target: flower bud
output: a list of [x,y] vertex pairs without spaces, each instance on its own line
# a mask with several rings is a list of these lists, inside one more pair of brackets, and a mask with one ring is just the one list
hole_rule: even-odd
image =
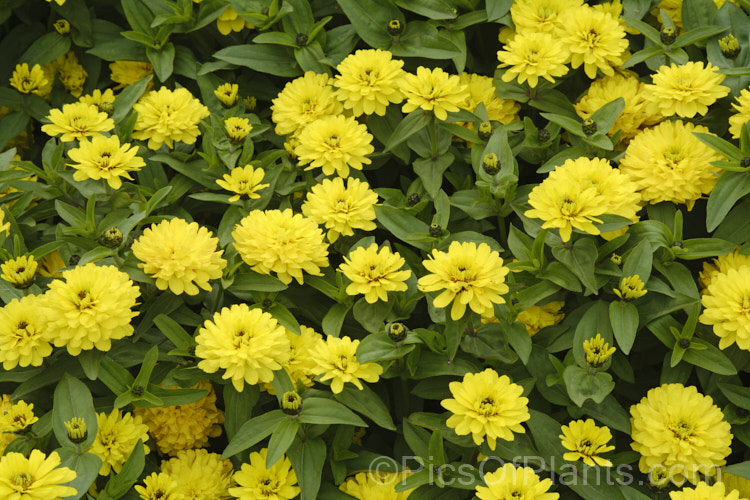
[[141,396],[144,392],[144,387],[140,385],[136,385],[138,386],[134,386],[131,388],[131,392],[134,396],[138,397]]
[[739,54],[741,50],[741,47],[737,39],[731,34],[719,40],[719,45],[723,56],[728,59],[735,59]]
[[245,109],[246,112],[254,112],[257,106],[257,101],[256,97],[252,96],[248,96],[244,98],[243,97],[243,102]]
[[691,343],[690,339],[686,338],[681,338],[678,343],[679,347],[686,349],[690,347]]
[[740,162],[740,166],[743,168],[746,168],[750,167],[750,157],[743,157]]
[[590,136],[596,133],[598,128],[596,122],[590,118],[586,118],[582,123],[582,129],[585,135]]
[[646,294],[648,292],[644,288],[644,284],[640,279],[638,274],[630,276],[624,277],[621,279],[619,288],[612,291],[622,300],[628,301],[636,299]]
[[500,169],[499,161],[497,157],[493,152],[484,156],[482,163],[482,167],[485,172],[490,175],[495,175]]
[[544,143],[542,142],[546,142],[550,139],[551,135],[549,131],[545,128],[540,128],[538,131],[538,141]]
[[583,342],[583,348],[585,355],[586,363],[592,368],[601,368],[616,350],[615,346],[610,348],[608,343],[597,332],[597,336]]
[[677,36],[676,32],[673,28],[669,27],[664,27],[660,32],[660,38],[661,42],[665,45],[669,45],[675,42]]
[[296,37],[296,44],[301,47],[307,45],[308,41],[308,35],[304,33],[298,33]]
[[409,206],[413,206],[420,202],[420,197],[418,193],[410,193],[407,198],[407,202]]
[[78,417],[74,417],[70,420],[63,423],[67,432],[67,435],[71,442],[77,444],[81,443],[87,439],[88,435],[87,427],[85,421]]
[[69,261],[69,266],[77,266],[79,262],[81,257],[77,254],[74,254],[70,256]]
[[440,236],[441,235],[443,231],[442,227],[438,224],[434,223],[432,223],[429,228],[429,235],[436,238]]
[[393,19],[388,22],[387,27],[388,33],[393,37],[401,35],[403,33],[404,29],[403,23],[397,19]]
[[402,323],[396,322],[389,325],[388,335],[390,339],[394,342],[401,342],[405,339],[407,334],[407,329]]
[[114,107],[112,102],[102,102],[97,105],[98,110],[105,113],[109,116],[113,116],[112,115],[114,111]]
[[298,393],[294,391],[290,391],[284,393],[281,400],[281,404],[282,410],[285,414],[290,415],[297,415],[300,413],[302,405],[302,400]]
[[228,108],[232,107],[237,102],[239,89],[238,84],[225,83],[221,85],[214,90],[214,94],[220,102],[224,108]]
[[620,266],[622,263],[622,258],[619,254],[613,253],[610,258],[611,261],[618,266]]
[[58,19],[53,25],[54,28],[60,35],[65,36],[70,33],[70,24],[67,20],[63,19]]
[[100,243],[104,246],[108,248],[116,248],[121,245],[123,240],[123,236],[120,230],[116,228],[110,228],[102,235],[100,239]]
[[491,136],[493,131],[492,126],[490,122],[482,122],[479,126],[478,131],[478,135],[480,139],[484,141],[488,140]]

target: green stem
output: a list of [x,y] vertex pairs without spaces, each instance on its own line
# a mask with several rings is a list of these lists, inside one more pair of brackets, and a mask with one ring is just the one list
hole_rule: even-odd
[[429,132],[431,147],[431,157],[433,162],[437,161],[438,153],[437,148],[436,125],[436,119],[433,113],[429,125]]
[[507,238],[508,240],[507,228],[505,225],[504,217],[498,214],[497,217],[498,229],[500,237],[500,244],[503,248],[507,248]]
[[121,268],[123,264],[123,261],[118,254],[117,250],[113,249],[111,253],[111,255],[116,264],[118,268]]

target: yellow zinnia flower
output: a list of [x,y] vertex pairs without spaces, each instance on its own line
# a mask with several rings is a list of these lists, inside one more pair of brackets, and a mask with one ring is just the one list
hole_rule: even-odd
[[406,291],[408,287],[405,282],[411,275],[411,270],[400,270],[405,265],[405,261],[398,252],[392,253],[389,247],[385,246],[378,251],[378,244],[374,243],[367,248],[359,247],[350,253],[348,257],[344,256],[344,262],[338,267],[351,282],[346,289],[346,293],[350,295],[364,294],[367,303],[374,303],[380,300],[388,302],[387,291]]
[[88,75],[84,68],[79,62],[74,51],[70,51],[49,64],[53,72],[65,87],[73,96],[78,97],[81,95],[84,85]]
[[685,387],[681,384],[666,384],[650,390],[638,404],[631,406],[632,448],[640,454],[639,468],[644,474],[659,469],[667,472],[669,480],[680,486],[686,479],[695,485],[699,476],[715,475],[717,466],[722,466],[726,463],[725,458],[731,451],[732,434],[722,412],[714,403],[711,397],[700,394],[694,386]]
[[317,119],[327,116],[340,114],[343,110],[343,105],[337,100],[332,84],[332,80],[327,74],[318,74],[309,70],[305,75],[287,83],[276,98],[272,100],[272,121],[276,124],[275,131],[277,135],[295,134]]
[[225,83],[220,85],[214,90],[214,94],[224,107],[228,108],[233,106],[237,101],[239,88],[238,84]]
[[263,448],[258,452],[251,452],[249,458],[249,463],[243,463],[240,471],[235,472],[233,478],[238,486],[229,488],[229,494],[241,500],[291,500],[299,494],[300,489],[297,485],[297,478],[289,460],[285,455],[272,465],[268,466],[266,462],[267,448]]
[[47,319],[38,313],[43,300],[42,296],[29,295],[19,299],[13,299],[0,310],[0,361],[7,372],[17,366],[41,366],[45,358],[51,354],[53,348],[50,344],[52,338],[47,327]]
[[194,144],[200,132],[198,125],[201,120],[210,114],[207,108],[185,88],[179,88],[172,91],[164,86],[157,91],[151,91],[134,104],[133,109],[138,115],[132,135],[133,139],[148,140],[148,147],[153,150],[159,149],[164,143],[170,148],[174,148],[174,141],[180,141],[186,144]]
[[[4,434],[6,433],[17,434],[24,434],[29,431],[31,426],[40,419],[34,415],[33,409],[34,405],[21,400],[12,403],[8,406],[4,405],[0,405],[0,432]],[[11,440],[15,438],[13,435]]]
[[707,289],[716,275],[720,273],[725,275],[731,269],[738,270],[741,266],[750,265],[750,256],[739,254],[739,248],[730,254],[716,257],[712,262],[704,262],[702,270],[699,275],[699,281],[703,289],[701,292],[702,294],[707,293]]
[[55,500],[77,494],[76,488],[64,485],[76,479],[76,472],[66,467],[60,466],[61,459],[57,452],[51,452],[48,457],[41,450],[33,449],[27,459],[22,453],[10,452],[0,458],[0,498],[5,498],[9,500]]
[[274,379],[273,371],[281,369],[283,364],[289,360],[289,342],[285,334],[285,329],[268,313],[256,308],[251,310],[245,303],[225,307],[214,315],[212,320],[206,320],[195,339],[197,344],[195,353],[201,360],[198,364],[199,368],[207,373],[212,373],[224,368],[223,379],[230,379],[237,391],[242,391],[245,384],[254,385],[260,383],[269,383]]
[[301,131],[298,137],[295,152],[301,165],[307,165],[304,170],[310,170],[321,167],[325,175],[331,175],[335,173],[342,177],[348,177],[350,168],[361,170],[364,164],[369,164],[373,162],[366,156],[374,152],[374,148],[371,143],[374,136],[368,133],[366,125],[360,123],[352,117],[338,115],[323,117],[311,123]]
[[[506,124],[519,119],[518,112],[520,109],[520,105],[514,101],[497,97],[495,86],[491,77],[475,74],[462,73],[460,76],[460,83],[467,86],[467,97],[465,101],[459,105],[460,108],[473,112],[480,103],[484,104],[489,120]],[[469,123],[469,128],[473,128],[473,124]]]
[[247,22],[229,5],[224,12],[217,18],[217,28],[222,35],[228,35],[232,32],[239,32],[246,27],[251,29],[255,26]]
[[328,245],[324,241],[323,233],[314,221],[305,217],[301,214],[293,214],[291,209],[281,210],[253,210],[237,225],[232,233],[233,245],[245,262],[257,272],[264,274],[275,272],[280,280],[288,285],[294,277],[300,285],[304,283],[303,271],[312,275],[321,275],[320,267],[328,267]]
[[434,308],[446,308],[452,301],[451,318],[457,320],[464,316],[467,305],[475,312],[481,315],[492,315],[494,308],[493,304],[502,304],[506,301],[501,295],[510,291],[505,282],[505,277],[509,271],[503,264],[503,260],[497,251],[493,251],[486,243],[479,243],[467,242],[461,243],[454,240],[446,253],[435,249],[427,260],[423,261],[424,266],[431,273],[418,279],[418,289],[423,292],[442,291],[433,301]]
[[209,452],[203,449],[179,451],[176,457],[161,463],[161,471],[167,474],[177,482],[178,488],[177,492],[182,495],[184,499],[197,500],[223,500],[232,498],[227,489],[234,485],[232,462],[228,459],[222,460],[219,454]]
[[748,500],[745,498],[740,498],[740,492],[728,489],[724,483],[720,482],[709,486],[706,482],[701,482],[694,488],[690,488],[686,487],[679,491],[673,491],[669,493],[671,500]]
[[131,147],[129,143],[121,144],[118,135],[107,137],[98,134],[89,141],[81,141],[78,148],[70,150],[68,154],[71,160],[78,163],[69,164],[76,170],[72,177],[78,181],[90,179],[97,180],[102,179],[106,180],[109,186],[114,189],[119,189],[122,185],[122,178],[133,180],[128,172],[140,170],[145,164],[144,160],[138,156],[138,146]]
[[41,89],[45,87],[49,83],[41,66],[36,63],[30,70],[27,63],[16,65],[9,84],[23,94],[33,93],[39,95],[43,95]]
[[518,0],[513,2],[510,11],[511,17],[516,28],[517,33],[530,32],[534,32],[553,33],[556,27],[561,26],[560,15],[561,14],[582,4],[582,0]]
[[197,295],[200,289],[211,291],[210,280],[220,278],[227,263],[222,257],[223,250],[217,250],[218,240],[208,229],[194,222],[190,223],[179,217],[146,227],[143,233],[131,246],[133,255],[141,261],[138,266],[156,280],[156,285],[161,291],[169,288],[171,292],[177,295],[184,293],[191,295]]
[[545,327],[555,325],[561,322],[566,315],[560,311],[565,303],[562,301],[554,301],[542,306],[533,305],[518,314],[516,320],[522,322],[530,336],[534,335],[540,330]]
[[104,92],[99,89],[95,89],[92,93],[80,97],[78,102],[83,102],[87,104],[94,105],[101,109],[102,105],[111,105],[115,102],[115,97],[112,89],[106,89]]
[[247,118],[235,117],[231,117],[224,120],[225,130],[230,141],[237,143],[241,143],[252,130],[252,126]]
[[620,161],[620,170],[628,175],[636,184],[644,201],[653,204],[665,201],[687,204],[689,211],[697,199],[711,192],[716,182],[719,169],[710,164],[714,161],[722,160],[723,156],[697,139],[692,133],[697,132],[710,133],[706,127],[676,120],[664,122],[637,135],[630,142],[624,156]]
[[447,120],[447,111],[454,112],[459,111],[461,104],[465,102],[468,96],[467,86],[461,83],[460,77],[456,75],[450,75],[440,68],[430,69],[426,67],[420,66],[415,74],[406,73],[401,87],[407,102],[402,107],[402,112],[407,113],[420,109],[433,112],[436,118],[440,120]]
[[538,86],[539,78],[543,78],[554,84],[554,78],[562,76],[568,72],[568,68],[565,64],[569,56],[569,52],[556,40],[549,33],[525,32],[518,34],[510,40],[503,50],[497,51],[497,57],[501,67],[508,67],[502,76],[502,81],[509,82],[517,78],[520,85],[527,81],[531,88]]
[[549,478],[541,480],[531,467],[517,467],[510,463],[506,463],[502,467],[495,471],[484,475],[483,480],[487,486],[476,486],[476,497],[481,500],[509,500],[513,498],[536,500],[555,500],[559,499],[559,494],[547,492],[552,483]]
[[750,266],[743,265],[738,268],[730,268],[724,273],[718,273],[711,278],[711,282],[702,297],[702,304],[705,308],[699,319],[702,324],[713,325],[713,331],[719,338],[719,348],[724,349],[736,342],[739,349],[750,350],[750,319],[746,312],[750,306]]
[[[319,340],[323,338],[321,334],[317,332],[312,328],[300,324],[300,335],[285,329],[286,336],[290,346],[289,359],[283,363],[283,367],[289,376],[295,388],[300,382],[306,387],[312,387],[314,384],[313,380],[315,376],[313,370],[316,365],[311,353],[312,353]],[[261,390],[265,390],[270,394],[276,394],[271,383],[265,383],[261,385]]]
[[403,61],[392,59],[392,54],[388,51],[377,49],[366,50],[358,50],[353,54],[348,55],[337,67],[340,75],[336,76],[334,84],[337,88],[336,95],[343,103],[346,109],[351,109],[354,116],[376,114],[384,117],[387,106],[391,103],[400,103],[404,99],[401,87],[405,73],[402,69]]
[[646,97],[651,108],[659,112],[667,118],[675,114],[681,117],[693,118],[697,113],[702,116],[706,114],[710,105],[730,92],[730,88],[719,84],[724,80],[725,75],[717,72],[717,68],[710,63],[697,62],[691,61],[682,65],[661,66],[656,74],[652,74],[653,84],[645,85]]
[[396,493],[395,487],[410,474],[407,470],[398,473],[373,470],[364,472],[359,472],[354,476],[348,478],[339,485],[339,489],[348,495],[359,500],[407,500],[411,494],[416,488],[410,488]]
[[95,440],[87,451],[96,455],[103,460],[98,474],[105,476],[109,475],[111,471],[119,474],[123,465],[130,455],[138,441],[141,440],[145,455],[149,453],[149,448],[145,444],[149,438],[147,426],[142,423],[140,416],[134,416],[129,413],[124,413],[118,409],[114,409],[110,414],[102,413],[97,413],[98,430]]
[[495,450],[497,438],[512,442],[515,433],[526,433],[521,423],[530,419],[528,411],[528,398],[522,397],[523,387],[511,382],[509,377],[505,375],[500,376],[495,370],[488,368],[481,372],[465,374],[461,382],[455,381],[448,385],[454,399],[441,400],[441,405],[453,414],[446,420],[446,425],[460,435],[471,434],[474,442],[478,447],[486,440],[491,450]]
[[134,488],[142,500],[184,500],[184,496],[179,491],[179,485],[170,475],[162,472],[158,473],[154,472],[143,480],[144,486],[136,485]]
[[593,419],[571,421],[568,425],[563,425],[561,429],[562,433],[559,437],[561,439],[563,447],[571,452],[566,452],[563,456],[564,460],[575,461],[581,459],[586,465],[593,466],[597,465],[609,467],[612,466],[612,462],[599,456],[599,454],[608,452],[614,450],[615,446],[606,446],[612,437],[609,427],[600,427],[596,426]]
[[736,103],[732,103],[732,107],[738,112],[729,117],[729,131],[734,139],[739,139],[741,136],[741,130],[743,125],[750,120],[750,89],[743,89],[738,97],[735,98]]
[[[111,73],[110,79],[114,82],[118,84],[114,89],[122,89],[152,74],[153,72],[153,67],[149,62],[133,61],[115,61],[109,64],[109,68]],[[148,84],[150,89],[151,83]]]
[[340,393],[343,389],[345,383],[352,383],[360,390],[364,389],[360,379],[370,383],[376,383],[383,371],[383,367],[377,363],[364,363],[360,364],[357,360],[356,353],[360,340],[353,340],[347,336],[340,338],[329,336],[324,340],[319,340],[311,355],[316,365],[311,371],[317,375],[323,375],[319,380],[323,382],[331,379],[331,389],[334,394]]
[[727,493],[736,490],[739,494],[739,495],[743,500],[750,499],[750,480],[740,476],[726,472],[722,470],[720,476],[716,479],[725,485]]
[[2,273],[0,277],[4,280],[12,284],[15,288],[22,289],[27,288],[33,284],[38,264],[35,260],[33,255],[29,255],[21,256],[7,261],[0,265],[0,269]]
[[312,187],[308,193],[305,202],[301,208],[304,215],[319,224],[324,224],[328,231],[328,240],[332,243],[338,239],[339,235],[348,236],[354,235],[354,229],[369,231],[376,229],[374,207],[377,203],[378,197],[376,193],[370,189],[368,183],[350,177],[345,186],[343,178],[337,177],[332,180],[326,179]]
[[47,118],[52,122],[41,126],[41,130],[52,137],[60,135],[61,142],[70,142],[74,140],[85,141],[90,137],[97,135],[101,132],[111,131],[114,127],[114,122],[106,113],[100,112],[97,106],[78,102],[63,105],[62,110],[53,108]]
[[250,164],[243,167],[237,167],[231,170],[229,174],[224,174],[222,179],[216,181],[218,185],[228,191],[236,193],[235,195],[229,198],[230,202],[242,199],[257,199],[261,197],[257,192],[269,186],[269,184],[261,184],[265,174],[264,170],[261,168],[254,169]]

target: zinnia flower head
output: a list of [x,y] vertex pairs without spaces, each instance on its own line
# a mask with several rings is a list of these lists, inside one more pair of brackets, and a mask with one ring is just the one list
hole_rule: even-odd
[[471,434],[474,442],[478,447],[486,440],[491,450],[495,450],[497,438],[512,442],[515,433],[526,433],[521,423],[530,419],[528,411],[528,398],[522,397],[523,389],[520,385],[512,383],[509,377],[505,375],[500,376],[495,370],[488,368],[481,372],[465,374],[461,382],[455,381],[448,385],[454,399],[441,400],[441,405],[453,414],[446,420],[446,425],[460,435]]
[[56,347],[66,346],[69,353],[76,356],[83,350],[96,349],[107,352],[111,347],[111,341],[132,335],[133,327],[129,321],[138,314],[132,310],[140,293],[139,288],[133,284],[128,275],[113,266],[98,266],[92,263],[63,272],[63,280],[55,280],[50,284],[41,309],[48,319],[47,327]]
[[300,489],[297,485],[297,478],[289,460],[285,455],[267,469],[266,464],[267,448],[263,448],[258,452],[251,452],[248,463],[243,463],[240,471],[235,472],[233,478],[238,486],[229,488],[229,493],[240,500],[291,500],[299,494]]
[[645,86],[646,97],[651,107],[658,110],[663,116],[668,117],[676,114],[681,117],[693,118],[697,113],[702,116],[706,114],[710,105],[730,92],[729,87],[720,85],[726,76],[717,72],[717,68],[710,63],[697,62],[691,61],[682,65],[661,66],[656,74],[652,75],[653,83]]
[[158,473],[154,472],[149,476],[144,479],[144,486],[136,485],[134,488],[142,500],[184,500],[185,498],[179,491],[179,485],[170,475],[162,472]]
[[714,161],[722,160],[723,156],[704,144],[693,135],[694,132],[710,133],[706,127],[678,121],[665,121],[640,133],[631,140],[624,157],[620,161],[620,170],[628,175],[636,184],[644,202],[653,204],[666,201],[687,205],[688,209],[692,209],[694,202],[702,196],[711,192],[716,182],[719,169],[710,164]]
[[[322,339],[322,335],[311,328],[300,324],[300,335],[285,329],[286,336],[290,346],[289,359],[283,363],[283,367],[289,376],[295,388],[300,382],[306,387],[313,387],[315,374],[313,370],[317,365],[311,354],[318,343]],[[270,394],[275,395],[275,391],[270,383],[261,384],[261,389],[266,391]]]
[[553,485],[550,478],[541,480],[531,467],[515,467],[512,463],[507,463],[494,472],[485,474],[483,479],[487,486],[476,486],[476,497],[481,500],[509,500],[513,498],[536,500],[559,500],[559,493],[549,493],[548,489]]
[[224,123],[227,136],[232,142],[241,143],[252,130],[252,126],[247,118],[237,117],[230,117],[225,120]]
[[354,229],[370,231],[376,228],[374,207],[378,199],[378,195],[372,191],[367,183],[354,178],[349,178],[345,186],[344,181],[340,176],[332,179],[326,179],[312,187],[308,193],[305,202],[301,208],[304,215],[319,224],[323,224],[328,230],[328,240],[332,243],[338,239],[339,235],[348,236],[354,235]]
[[721,482],[716,483],[709,486],[706,482],[701,482],[694,488],[686,487],[679,491],[673,491],[669,493],[671,500],[748,500],[745,498],[740,498],[740,492],[736,490],[727,489],[725,484]]
[[379,250],[377,244],[373,243],[367,248],[360,246],[350,253],[348,257],[344,256],[344,262],[338,267],[351,282],[345,290],[348,295],[363,294],[367,302],[372,304],[380,300],[384,302],[388,301],[387,291],[406,291],[408,287],[405,282],[411,275],[411,270],[402,270],[406,260],[397,252],[392,254],[390,247],[384,246]]
[[0,277],[4,280],[10,283],[15,287],[21,289],[27,288],[33,284],[34,279],[38,265],[32,253],[9,260],[0,265],[0,269],[2,273]]
[[109,64],[109,68],[111,73],[110,79],[114,82],[118,84],[114,89],[122,89],[152,74],[153,72],[153,67],[149,62],[133,61],[115,61]]
[[473,112],[480,103],[484,104],[489,120],[498,122],[505,124],[518,120],[518,112],[521,106],[516,102],[512,100],[499,98],[496,94],[496,90],[492,78],[483,75],[463,73],[460,76],[460,83],[467,86],[467,97],[465,101],[459,105],[460,108]]
[[304,129],[307,125],[320,118],[331,115],[338,115],[343,111],[343,107],[336,97],[332,85],[332,81],[327,74],[318,74],[309,70],[305,75],[287,83],[277,97],[272,102],[272,120],[276,125],[275,132],[279,135],[294,134]]
[[[81,94],[88,75],[84,67],[80,64],[74,51],[71,50],[48,65],[52,67],[52,71],[63,84],[67,91],[74,96],[78,98]],[[52,77],[50,84],[55,80]]]
[[638,404],[631,406],[632,448],[640,454],[639,468],[644,474],[657,469],[667,470],[669,480],[680,486],[686,479],[695,485],[700,475],[715,475],[717,466],[725,465],[725,458],[731,451],[732,434],[722,412],[714,403],[711,397],[700,394],[694,386],[685,387],[681,384],[666,384],[650,390]]
[[51,354],[53,348],[50,344],[52,338],[47,327],[47,319],[39,314],[40,303],[44,300],[41,296],[29,295],[19,299],[13,299],[0,310],[0,361],[3,365],[3,369],[7,371],[19,366],[41,366],[45,358]]
[[178,493],[182,494],[185,499],[198,500],[223,500],[231,498],[228,489],[235,484],[232,477],[234,471],[230,459],[222,460],[219,454],[209,452],[203,449],[179,451],[177,456],[161,463],[161,471],[174,479],[178,485]]
[[134,139],[147,140],[149,149],[158,150],[164,143],[170,148],[174,147],[174,141],[181,141],[187,144],[194,144],[200,132],[198,125],[201,120],[209,115],[208,109],[185,88],[179,88],[172,91],[165,86],[156,91],[151,91],[134,104],[133,109],[138,115],[132,135]]
[[220,85],[214,90],[214,94],[224,107],[231,107],[237,102],[239,86],[236,84],[225,83]]
[[146,227],[143,233],[132,245],[133,254],[141,261],[138,266],[156,280],[157,287],[161,290],[169,289],[173,294],[198,295],[199,289],[212,290],[208,280],[220,278],[227,263],[222,257],[223,250],[217,250],[218,240],[210,231],[194,222],[190,223],[179,217]]
[[337,174],[342,177],[348,177],[350,168],[361,170],[364,164],[370,164],[371,160],[365,156],[374,152],[374,148],[371,143],[374,136],[368,133],[366,125],[360,123],[352,117],[346,117],[341,115],[323,117],[307,125],[299,135],[295,152],[301,165],[307,165],[305,170],[310,170],[321,167],[324,174],[329,175]]
[[645,285],[640,279],[639,275],[634,275],[632,276],[628,276],[621,279],[619,288],[613,290],[618,297],[623,300],[633,300],[643,296],[648,292],[644,289]]
[[554,301],[542,306],[533,305],[518,314],[516,320],[522,322],[530,336],[534,335],[543,328],[558,324],[564,319],[565,314],[560,312],[565,303],[562,301]]
[[224,12],[217,19],[217,28],[222,35],[228,35],[232,32],[239,32],[246,27],[251,29],[255,26],[247,22],[229,5]]
[[[23,434],[27,432],[33,424],[40,420],[33,412],[34,405],[21,400],[9,405],[4,404],[0,406],[0,429],[2,433],[19,434]],[[14,435],[11,440],[15,437]]]
[[360,390],[364,389],[360,379],[370,383],[376,383],[383,371],[383,367],[377,363],[359,363],[356,358],[356,353],[360,340],[353,340],[348,336],[340,338],[329,336],[324,340],[320,340],[311,355],[316,364],[312,371],[317,375],[324,374],[319,380],[324,381],[331,380],[331,389],[334,394],[340,393],[343,389],[345,383],[352,383]]
[[702,270],[699,275],[699,281],[702,287],[701,294],[707,293],[707,289],[716,275],[720,273],[725,275],[731,268],[736,270],[745,265],[750,265],[750,256],[740,254],[738,248],[732,253],[714,258],[712,262],[704,262]]
[[609,467],[612,466],[612,462],[599,456],[599,454],[608,452],[614,450],[616,447],[606,444],[613,438],[609,428],[605,426],[601,427],[596,426],[593,419],[571,421],[568,425],[563,425],[561,429],[562,433],[560,437],[563,447],[570,451],[565,453],[562,457],[566,460],[573,461],[582,460],[586,465],[593,466],[597,465]]
[[0,458],[0,497],[10,500],[59,500],[64,497],[68,497],[77,493],[76,488],[64,485],[76,479],[76,472],[68,468],[60,466],[61,459],[57,452],[51,452],[48,457],[41,450],[33,449],[27,459],[22,453],[12,452],[6,454]]
[[735,98],[736,103],[732,103],[732,106],[737,112],[729,117],[729,131],[734,139],[739,139],[741,136],[741,130],[744,124],[750,120],[750,89],[742,89],[740,96]]
[[423,261],[424,266],[431,273],[418,279],[418,289],[423,292],[442,291],[433,301],[435,308],[446,308],[452,301],[451,318],[457,320],[464,316],[467,304],[474,312],[484,316],[492,315],[494,310],[493,304],[502,304],[506,301],[501,295],[510,291],[504,280],[510,270],[503,265],[503,260],[497,251],[493,251],[486,243],[479,243],[467,242],[461,243],[454,240],[446,253],[435,249],[427,260]]
[[426,111],[432,111],[438,120],[447,120],[447,111],[454,112],[459,111],[460,107],[468,98],[467,86],[462,84],[459,76],[449,74],[439,67],[431,69],[426,67],[420,66],[415,74],[406,73],[401,87],[407,102],[402,107],[403,113],[408,113],[420,108]]
[[335,77],[336,96],[343,102],[344,108],[352,110],[354,116],[376,114],[384,117],[386,108],[391,103],[400,103],[403,99],[401,86],[405,73],[402,69],[403,61],[392,58],[392,54],[388,51],[377,49],[358,50],[344,59],[337,68],[340,74]]
[[16,65],[10,80],[10,85],[15,88],[21,93],[26,94],[33,93],[38,95],[42,95],[41,90],[49,83],[42,68],[39,64],[35,64],[30,70],[27,63]]
[[576,8],[582,4],[582,0],[518,0],[513,2],[510,11],[511,17],[516,28],[516,33],[533,32],[540,32],[552,34],[557,26],[561,26],[560,15],[568,10]]
[[244,261],[257,272],[264,274],[275,272],[280,280],[288,285],[294,277],[300,285],[304,283],[303,271],[312,275],[321,275],[320,268],[328,266],[328,245],[324,241],[323,233],[314,221],[305,217],[301,214],[293,214],[291,209],[283,210],[251,211],[249,215],[243,218],[232,233],[234,246]]
[[102,105],[111,105],[115,102],[115,97],[112,89],[107,89],[103,91],[99,89],[94,89],[91,94],[84,95],[79,98],[79,102],[83,102],[87,104],[94,105],[101,109],[99,110],[103,112]]
[[705,308],[699,319],[702,324],[713,325],[713,331],[719,338],[719,348],[724,349],[736,342],[739,349],[750,350],[750,318],[746,312],[750,306],[750,266],[744,265],[738,268],[730,268],[724,273],[720,272],[711,277],[711,282],[702,297],[702,304]]
[[141,417],[142,421],[148,426],[149,433],[154,439],[158,448],[161,453],[173,455],[178,451],[186,449],[199,448],[205,446],[208,442],[209,437],[218,437],[222,431],[221,425],[224,421],[224,413],[216,407],[216,395],[210,381],[201,381],[194,388],[207,390],[206,395],[196,402],[174,406],[166,406],[150,408],[135,408],[135,415]]
[[105,179],[112,189],[119,189],[122,184],[121,178],[133,180],[128,172],[140,170],[145,164],[144,160],[138,156],[138,146],[130,147],[129,143],[121,144],[118,135],[107,137],[98,134],[89,141],[81,141],[78,147],[69,151],[68,155],[75,163],[70,165],[76,170],[72,176],[76,181]]
[[88,137],[92,137],[102,132],[111,131],[114,127],[114,122],[106,113],[100,112],[97,106],[80,102],[63,105],[62,109],[52,109],[47,117],[52,123],[43,125],[40,130],[53,137],[59,135],[62,142],[70,142],[74,140],[86,141]]
[[10,222],[6,221],[5,218],[5,212],[1,207],[0,209],[0,233],[4,233],[7,237],[10,233],[10,229],[11,225]]
[[289,342],[285,334],[285,329],[268,313],[257,308],[251,309],[245,303],[224,307],[221,311],[214,314],[212,320],[206,320],[195,339],[197,344],[195,353],[201,360],[197,366],[206,373],[213,373],[220,369],[226,370],[222,378],[231,380],[237,391],[242,391],[245,384],[254,385],[260,383],[269,383],[274,379],[273,371],[281,369],[283,364],[289,359]]
[[98,474],[105,476],[109,475],[111,470],[119,474],[123,465],[130,455],[138,441],[142,439],[144,453],[149,454],[149,448],[144,444],[149,439],[148,428],[142,421],[140,416],[134,416],[129,413],[124,413],[118,409],[114,409],[110,414],[102,413],[97,413],[97,420],[98,426],[97,435],[91,446],[87,451],[94,454],[103,460]]
[[584,341],[583,344],[583,348],[587,364],[593,368],[599,368],[603,366],[616,351],[615,347],[609,347],[609,344],[601,336],[598,332],[596,336]]
[[339,485],[339,489],[348,495],[360,500],[407,500],[411,494],[416,488],[412,488],[398,492],[394,491],[397,485],[410,474],[408,470],[397,473],[374,470],[363,472],[359,472],[354,476],[348,478]]
[[218,185],[226,190],[237,194],[229,198],[229,201],[237,201],[241,199],[258,199],[261,195],[257,192],[269,186],[269,184],[261,184],[265,175],[265,171],[261,168],[253,168],[250,164],[243,167],[237,167],[231,170],[229,174],[224,174],[222,179],[216,181]]
[[497,51],[497,57],[501,67],[508,67],[502,76],[502,81],[509,82],[517,78],[520,85],[527,81],[531,88],[538,86],[539,78],[543,78],[554,84],[554,78],[562,76],[568,72],[568,68],[565,64],[569,56],[569,52],[551,35],[546,33],[528,31],[518,34],[509,41],[503,50]]

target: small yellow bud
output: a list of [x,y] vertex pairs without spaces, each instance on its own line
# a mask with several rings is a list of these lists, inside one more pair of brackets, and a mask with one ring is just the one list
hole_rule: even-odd
[[592,368],[601,368],[616,350],[615,346],[610,348],[607,342],[597,332],[597,336],[583,342],[583,347],[587,364]]
[[216,89],[215,89],[214,93],[224,107],[228,108],[233,106],[237,102],[238,96],[238,86],[239,85],[235,84],[226,83],[221,85]]
[[60,19],[55,22],[53,26],[58,33],[63,36],[70,34],[70,23],[64,19]]
[[257,106],[257,101],[256,97],[252,96],[248,96],[244,98],[243,97],[243,102],[245,109],[246,112],[254,112]]
[[402,342],[406,338],[407,332],[406,327],[401,323],[397,322],[391,324],[389,328],[388,335],[391,340],[395,342]]
[[122,243],[123,239],[123,235],[119,229],[115,228],[110,228],[102,235],[100,239],[100,243],[104,246],[108,248],[115,248],[119,247]]
[[741,47],[737,39],[731,34],[719,39],[719,45],[723,56],[729,59],[735,59],[739,54],[741,50]]
[[622,263],[622,258],[619,254],[613,253],[610,258],[611,261],[618,266],[620,266]]
[[627,301],[636,299],[646,294],[648,290],[644,290],[644,284],[640,279],[638,274],[633,276],[625,277],[621,279],[619,289],[613,289],[614,293],[621,299]]
[[72,442],[77,444],[82,442],[86,440],[88,436],[87,426],[84,420],[75,416],[71,420],[64,422],[68,437]]
[[497,157],[493,152],[484,156],[482,164],[482,168],[487,174],[492,175],[496,174],[500,169],[499,165],[499,161]]
[[302,400],[298,393],[294,391],[290,391],[283,394],[281,404],[283,412],[289,415],[297,415],[300,413],[302,405]]

